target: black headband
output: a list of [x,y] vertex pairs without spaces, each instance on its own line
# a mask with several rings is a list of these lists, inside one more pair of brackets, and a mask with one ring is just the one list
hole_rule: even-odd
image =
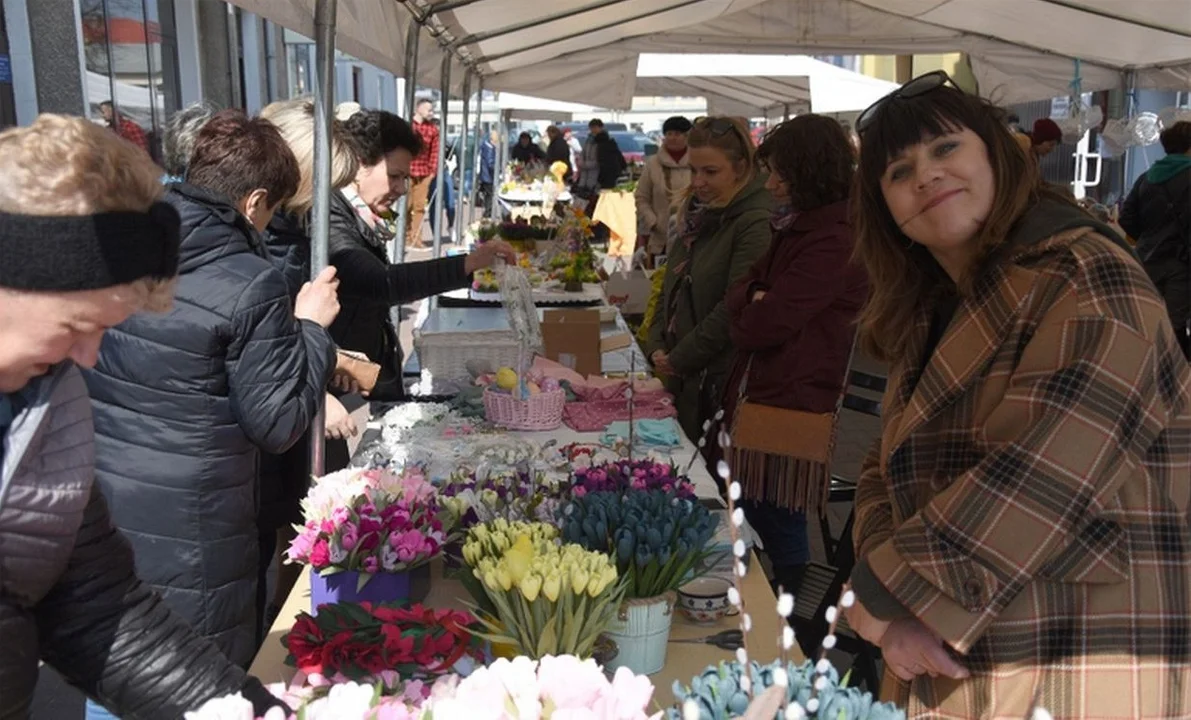
[[0,213],[0,287],[37,291],[72,291],[100,289],[129,283],[147,277],[167,280],[177,274],[180,216],[171,205],[158,200],[145,212],[112,212],[79,216],[46,216]]

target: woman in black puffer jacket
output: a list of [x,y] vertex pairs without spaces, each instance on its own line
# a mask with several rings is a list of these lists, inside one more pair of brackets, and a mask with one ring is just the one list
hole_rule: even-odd
[[176,301],[172,311],[162,316],[135,316],[106,334],[95,370],[85,373],[96,417],[96,479],[111,508],[112,519],[135,547],[138,574],[201,634],[213,640],[231,661],[247,667],[256,651],[257,517],[260,454],[285,452],[308,430],[334,366],[334,346],[326,329],[338,311],[335,282],[330,271],[302,289],[294,307],[283,276],[270,264],[260,233],[282,201],[294,193],[299,179],[296,161],[274,126],[265,120],[249,120],[236,110],[218,114],[200,131],[185,184],[171,186],[166,199],[181,215],[181,243]]

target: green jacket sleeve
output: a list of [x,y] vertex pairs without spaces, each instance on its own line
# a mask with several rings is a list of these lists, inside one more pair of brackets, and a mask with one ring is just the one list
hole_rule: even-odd
[[[682,375],[692,375],[701,371],[721,355],[730,344],[730,316],[723,297],[716,305],[691,332],[686,334],[669,353],[669,360],[675,371]],[[738,220],[738,229],[729,262],[727,287],[730,287],[747,274],[752,267],[768,249],[771,241],[771,233],[767,214],[757,213]]]

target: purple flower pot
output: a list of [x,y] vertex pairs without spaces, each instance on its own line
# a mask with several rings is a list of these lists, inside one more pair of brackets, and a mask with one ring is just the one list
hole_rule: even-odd
[[360,575],[359,571],[346,571],[324,576],[315,571],[311,572],[310,580],[311,592],[311,613],[316,616],[319,606],[330,603],[345,602],[395,603],[412,604],[423,601],[429,590],[429,564],[401,573],[377,573],[357,592]]

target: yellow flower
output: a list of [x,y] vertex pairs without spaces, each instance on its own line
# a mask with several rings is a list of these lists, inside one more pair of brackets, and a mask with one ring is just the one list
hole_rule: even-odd
[[[484,584],[487,589],[493,591],[500,589],[500,584],[495,572],[490,570],[482,574],[482,579]],[[479,575],[478,570],[476,575]]]
[[505,591],[509,591],[513,585],[513,580],[507,568],[503,564],[496,569],[496,578],[501,589]]
[[561,574],[556,569],[545,577],[542,588],[542,592],[550,602],[557,602],[562,588],[562,579]]
[[522,594],[527,601],[532,603],[536,600],[543,585],[543,580],[541,576],[534,574],[526,574],[520,581],[518,586]]
[[514,583],[518,583],[529,571],[534,555],[534,547],[529,535],[523,534],[518,537],[511,547],[504,555],[505,563]]
[[571,582],[576,594],[583,592],[590,580],[590,573],[585,569],[579,566],[575,566],[571,571]]
[[597,575],[593,574],[592,579],[588,586],[588,593],[590,597],[596,598],[617,580],[617,572],[615,567],[606,567]]

